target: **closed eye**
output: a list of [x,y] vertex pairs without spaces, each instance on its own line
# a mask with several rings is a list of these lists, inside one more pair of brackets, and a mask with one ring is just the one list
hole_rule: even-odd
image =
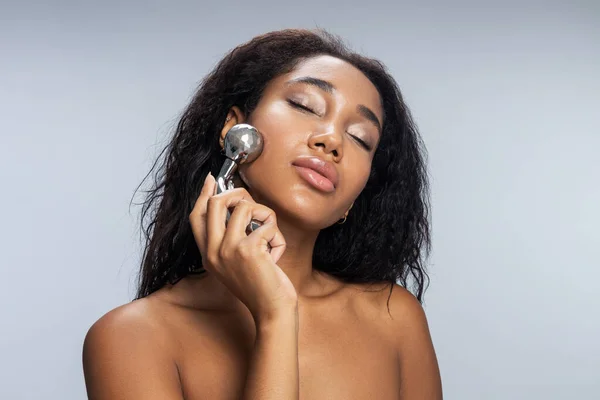
[[356,136],[352,135],[349,135],[353,138],[364,148],[369,151],[371,151],[372,150],[370,146],[363,140]]
[[286,101],[293,107],[316,115],[316,112],[310,108],[307,107],[303,105],[302,104],[289,99]]

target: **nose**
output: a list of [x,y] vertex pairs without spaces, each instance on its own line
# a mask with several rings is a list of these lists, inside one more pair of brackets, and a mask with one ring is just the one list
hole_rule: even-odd
[[329,126],[324,132],[316,132],[312,134],[309,141],[309,145],[311,148],[316,150],[320,148],[327,154],[331,153],[336,161],[339,161],[343,156],[343,136],[333,126]]

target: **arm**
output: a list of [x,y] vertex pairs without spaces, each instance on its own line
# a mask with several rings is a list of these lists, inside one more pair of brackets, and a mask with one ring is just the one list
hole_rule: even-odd
[[95,323],[87,333],[83,347],[83,366],[88,398],[92,400],[127,400],[131,399],[160,400],[183,400],[176,364],[168,356],[166,335],[161,334],[161,329],[139,313],[127,308],[130,304],[109,312]]
[[299,398],[298,344],[298,312],[297,305],[289,310],[285,310],[276,316],[256,322],[256,341],[247,376],[246,383],[242,400],[293,400]]
[[397,345],[400,368],[400,398],[404,400],[442,400],[442,387],[439,368],[425,314],[421,305],[413,295],[405,289],[399,286],[395,286],[390,301],[390,312],[393,318],[392,324],[394,337],[397,338]]

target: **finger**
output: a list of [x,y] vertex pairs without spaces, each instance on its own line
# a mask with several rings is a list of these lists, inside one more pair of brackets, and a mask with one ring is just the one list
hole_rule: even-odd
[[211,174],[208,174],[204,180],[204,183],[201,190],[199,195],[190,214],[190,222],[192,226],[192,231],[194,234],[194,236],[199,235],[205,235],[204,229],[206,224],[202,223],[206,214],[206,204],[210,195],[211,191],[210,191],[214,181],[214,179]]
[[264,224],[248,235],[247,239],[256,243],[256,245],[263,246],[265,252],[269,252],[272,259],[275,263],[278,261],[285,251],[286,247],[286,241],[278,227],[276,221],[276,219],[273,212],[273,218],[267,219]]
[[207,213],[206,217],[207,225],[206,231],[207,239],[207,252],[212,256],[216,257],[219,253],[224,237],[226,229],[226,220],[228,208],[233,207],[241,200],[245,200],[252,203],[255,203],[248,192],[243,188],[237,188],[209,197],[207,204]]
[[247,227],[253,219],[261,222],[266,220],[270,221],[274,220],[274,211],[263,205],[256,203],[252,203],[242,199],[236,205],[227,224],[227,228],[224,236],[223,243],[232,244],[239,242],[241,240],[246,238]]
[[207,202],[208,198],[212,196],[214,192],[214,190],[216,183],[215,178],[209,173],[206,177],[201,190],[200,194],[195,203],[193,210],[201,214],[206,214]]
[[206,177],[202,187],[201,192],[195,203],[194,207],[191,212],[189,218],[193,234],[199,247],[201,252],[205,250],[205,246],[204,246],[206,235],[206,221],[207,201],[214,189],[215,181],[213,176],[209,173]]
[[249,223],[252,213],[251,203],[243,199],[241,199],[235,204],[229,219],[226,225],[226,229],[222,241],[221,248],[232,248],[241,240],[246,237],[245,230],[246,225]]

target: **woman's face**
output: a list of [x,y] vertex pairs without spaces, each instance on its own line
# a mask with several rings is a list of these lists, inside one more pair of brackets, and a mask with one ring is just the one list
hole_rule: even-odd
[[[380,138],[383,115],[380,96],[376,88],[362,72],[349,63],[330,56],[318,56],[302,62],[291,72],[276,78],[269,83],[259,103],[246,122],[256,127],[263,134],[264,146],[262,154],[252,163],[240,166],[240,174],[253,198],[275,210],[279,219],[285,218],[305,229],[319,230],[331,225],[341,218],[366,185],[370,172],[372,159]],[[336,172],[335,187],[327,187],[328,181],[321,189],[309,182],[314,179],[323,183],[323,179],[310,170],[299,168],[294,165],[300,158],[315,157],[326,162]]]

